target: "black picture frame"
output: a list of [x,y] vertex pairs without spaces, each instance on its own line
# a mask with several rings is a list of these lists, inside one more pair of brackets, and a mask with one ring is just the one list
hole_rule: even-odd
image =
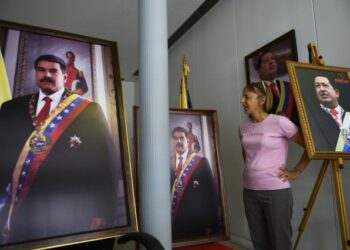
[[247,84],[254,82],[260,81],[256,68],[256,64],[259,57],[263,52],[267,51],[271,51],[274,55],[277,62],[278,68],[277,75],[278,79],[289,81],[286,64],[286,60],[294,61],[298,61],[298,57],[296,43],[295,30],[293,29],[268,43],[252,52],[245,57],[245,62],[246,78]]
[[124,234],[138,231],[131,165],[127,133],[119,66],[118,51],[116,42],[59,31],[0,20],[0,46],[7,72],[11,93],[13,98],[19,97],[35,91],[35,81],[25,75],[34,75],[34,58],[42,54],[54,54],[64,59],[66,51],[74,50],[76,54],[76,66],[84,71],[89,90],[85,96],[100,105],[107,121],[115,148],[114,152],[118,161],[115,166],[115,171],[119,173],[114,185],[118,187],[116,199],[118,203],[116,211],[118,218],[113,227],[104,228],[96,230],[87,230],[75,232],[69,232],[40,239],[34,238],[22,242],[0,243],[0,249],[21,249],[52,248],[110,239]]

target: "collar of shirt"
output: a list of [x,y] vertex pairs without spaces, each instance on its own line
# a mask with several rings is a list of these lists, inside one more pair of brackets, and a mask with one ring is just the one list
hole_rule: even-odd
[[[53,94],[48,96],[49,97],[53,100],[52,101],[50,107],[50,112],[55,108],[56,108],[59,103],[61,100],[63,94],[65,90],[66,89],[62,88]],[[39,97],[37,106],[36,111],[36,115],[38,115],[38,114],[43,107],[45,103],[46,102],[42,99],[46,96],[40,89],[39,92]]]
[[188,150],[187,150],[181,155],[177,153],[176,154],[176,165],[177,167],[179,162],[179,158],[180,156],[184,157],[182,159],[183,166],[184,164],[187,159],[188,154]]
[[273,82],[275,86],[275,89],[279,95],[280,93],[279,89],[277,85],[277,81],[275,80],[267,81],[269,80],[264,80],[264,83],[271,88],[271,86],[270,86],[272,83]]
[[[344,109],[339,105],[334,109],[336,110],[338,114],[337,115],[337,119],[340,121],[342,121],[342,117],[344,112]],[[331,109],[326,107],[322,104],[320,104],[321,108],[327,112],[327,113],[331,114],[330,110]]]
[[266,85],[269,86],[270,86],[271,82],[276,82],[273,80],[274,81],[263,80]]

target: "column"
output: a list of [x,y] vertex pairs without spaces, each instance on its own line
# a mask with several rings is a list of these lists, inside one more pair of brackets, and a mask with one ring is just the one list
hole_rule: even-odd
[[171,249],[171,225],[170,192],[169,127],[169,107],[168,84],[168,59],[167,36],[167,1],[161,0],[139,0],[139,80],[140,88],[139,95],[140,107],[139,111],[140,119],[140,174],[139,178],[140,196],[140,230],[151,234],[160,240],[165,249]]

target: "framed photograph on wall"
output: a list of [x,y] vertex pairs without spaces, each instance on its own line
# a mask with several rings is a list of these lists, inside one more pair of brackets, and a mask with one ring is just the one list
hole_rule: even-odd
[[[286,60],[298,61],[298,57],[296,45],[295,30],[291,30],[249,54],[245,57],[246,77],[247,83],[256,82],[262,80],[267,80],[261,78],[259,74],[259,70],[261,66],[261,58],[265,53],[271,53],[274,59],[268,58],[271,60],[275,60],[276,64],[276,69],[272,69],[273,65],[268,66],[271,71],[275,71],[275,78],[287,81],[289,81],[286,64]],[[268,64],[272,64],[271,62]]]
[[[15,23],[0,21],[0,46],[6,75],[1,76],[1,91],[7,90],[7,100],[0,100],[0,227],[1,235],[0,248],[5,249],[58,247],[64,245],[88,242],[115,237],[122,234],[137,231],[136,210],[127,137],[118,59],[117,43],[110,41]],[[50,97],[51,103],[47,106],[54,105],[45,119],[39,122],[40,108],[47,105],[40,99],[41,95]]]
[[308,154],[311,159],[336,159],[341,158],[350,159],[350,114],[348,111],[350,107],[350,69],[346,68],[329,66],[320,66],[304,63],[290,61],[287,62],[288,72],[291,78],[291,82],[295,96],[297,106],[302,130],[305,137],[305,141]]
[[298,61],[297,54],[295,36],[295,31],[292,30],[277,38],[260,48],[251,53],[245,57],[246,71],[247,84],[254,82],[263,81],[266,86],[268,86],[272,93],[273,101],[272,109],[270,112],[288,117],[294,123],[298,126],[300,126],[292,90],[286,67],[286,61],[289,60]]
[[[173,247],[177,247],[217,241],[228,239],[229,229],[228,215],[225,198],[218,139],[218,124],[216,111],[208,110],[170,109],[170,118],[169,137],[170,155],[169,164],[171,175],[171,193],[172,223],[172,231]],[[134,107],[134,112],[135,130],[134,128],[136,173],[142,172],[142,167],[138,162],[138,108]]]

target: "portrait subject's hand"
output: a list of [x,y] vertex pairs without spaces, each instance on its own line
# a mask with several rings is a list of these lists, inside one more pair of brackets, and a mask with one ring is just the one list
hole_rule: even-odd
[[292,180],[298,177],[300,173],[296,170],[289,170],[285,168],[281,167],[283,168],[278,169],[280,170],[278,174],[278,176],[283,182],[288,180]]
[[74,90],[73,93],[83,96],[81,95],[84,95],[84,93],[82,89],[78,88]]

